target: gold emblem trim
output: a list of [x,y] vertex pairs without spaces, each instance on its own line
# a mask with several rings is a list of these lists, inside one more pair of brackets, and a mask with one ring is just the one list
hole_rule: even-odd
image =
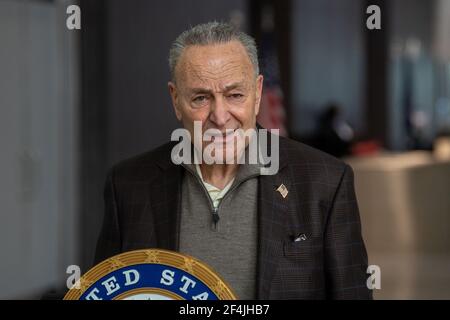
[[104,276],[123,267],[141,264],[160,264],[180,269],[194,276],[201,281],[213,291],[220,300],[233,300],[237,299],[235,294],[222,278],[210,267],[197,259],[190,256],[167,250],[159,249],[141,249],[122,253],[107,259],[95,266],[82,276],[77,284],[68,291],[63,300],[78,300],[89,287]]

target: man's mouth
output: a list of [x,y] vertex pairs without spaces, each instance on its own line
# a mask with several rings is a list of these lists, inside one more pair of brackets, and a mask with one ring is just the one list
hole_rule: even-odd
[[205,135],[205,140],[209,140],[213,142],[214,143],[227,143],[233,141],[233,140],[235,136],[235,129],[228,129],[224,132],[218,133],[210,132],[206,132]]

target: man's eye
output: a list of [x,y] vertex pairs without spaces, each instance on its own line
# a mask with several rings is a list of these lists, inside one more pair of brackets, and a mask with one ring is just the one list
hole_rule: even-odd
[[242,99],[240,98],[244,97],[244,95],[239,93],[233,93],[235,94],[231,94],[230,97],[234,99]]
[[194,98],[193,101],[197,103],[205,102],[207,99],[207,97],[205,96],[198,96]]

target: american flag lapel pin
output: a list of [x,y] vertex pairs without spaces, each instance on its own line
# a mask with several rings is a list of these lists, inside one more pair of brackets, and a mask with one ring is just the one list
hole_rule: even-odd
[[289,191],[288,190],[284,184],[282,184],[275,190],[278,191],[284,199],[285,198],[286,198],[288,194]]

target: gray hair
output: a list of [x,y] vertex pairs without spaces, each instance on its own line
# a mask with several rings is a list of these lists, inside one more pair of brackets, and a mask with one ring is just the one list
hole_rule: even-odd
[[239,41],[244,47],[253,66],[255,77],[259,74],[259,68],[256,43],[254,39],[250,36],[234,27],[233,25],[226,23],[214,22],[207,23],[194,26],[180,34],[172,44],[169,55],[169,64],[172,80],[175,80],[175,70],[178,62],[185,48],[189,46],[200,45],[207,45],[225,43],[232,41]]

